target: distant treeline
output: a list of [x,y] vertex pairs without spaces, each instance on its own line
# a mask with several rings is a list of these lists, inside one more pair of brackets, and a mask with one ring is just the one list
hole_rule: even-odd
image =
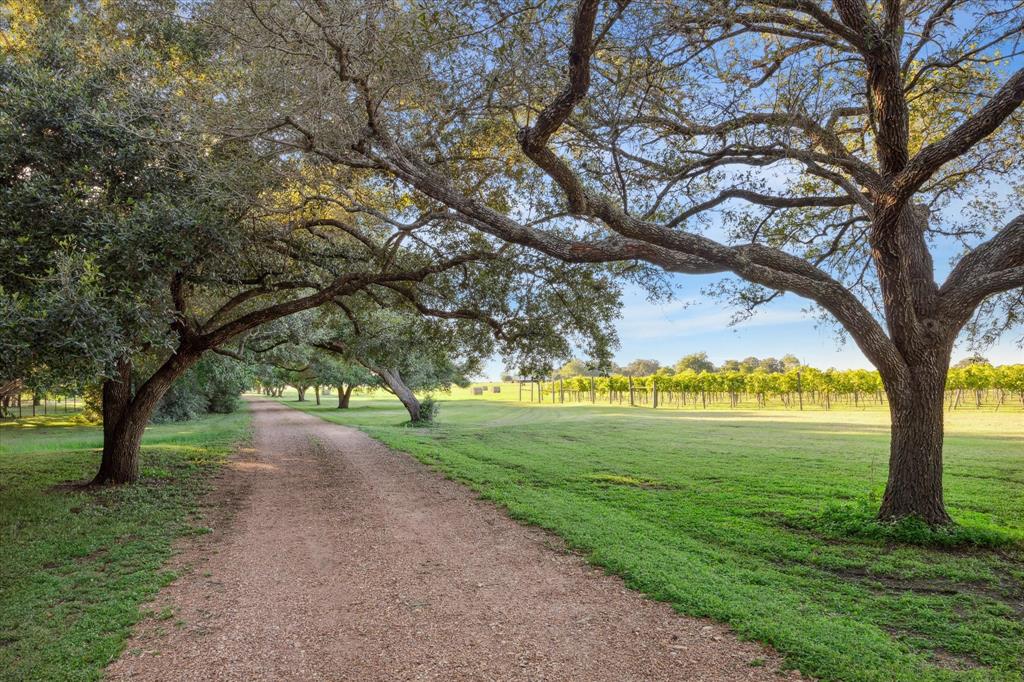
[[[726,369],[704,370],[665,368],[643,376],[616,373],[606,376],[557,374],[549,378],[520,382],[530,396],[520,391],[520,399],[561,402],[607,402],[639,405],[705,408],[725,404],[735,407],[743,403],[754,403],[763,407],[773,400],[789,407],[815,406],[828,409],[838,404],[860,407],[885,404],[885,394],[879,372],[870,370],[824,370],[799,365],[777,371],[770,371],[762,366],[751,369]],[[960,407],[1002,406],[1010,401],[1024,406],[1024,364],[995,366],[987,363],[969,361],[949,370],[945,397],[951,410]]]

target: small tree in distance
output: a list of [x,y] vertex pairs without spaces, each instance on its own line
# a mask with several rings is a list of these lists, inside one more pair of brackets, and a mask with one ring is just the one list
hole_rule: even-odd
[[708,357],[707,352],[700,352],[687,355],[681,358],[674,366],[675,372],[681,372],[689,369],[697,373],[704,372],[714,372],[716,368],[714,364]]
[[658,361],[651,359],[636,359],[621,368],[624,374],[634,376],[646,376],[657,373],[661,366]]

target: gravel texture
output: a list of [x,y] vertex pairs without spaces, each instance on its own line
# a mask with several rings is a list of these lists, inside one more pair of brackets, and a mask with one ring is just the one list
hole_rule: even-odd
[[185,575],[161,592],[128,644],[125,654],[107,669],[110,680],[775,680],[799,675],[779,672],[780,657],[759,644],[738,641],[724,625],[684,616],[625,588],[621,580],[592,568],[549,533],[518,524],[462,486],[353,429],[338,426],[271,401],[254,400],[255,448],[241,451],[219,478],[205,517],[214,532],[183,544],[176,565]]

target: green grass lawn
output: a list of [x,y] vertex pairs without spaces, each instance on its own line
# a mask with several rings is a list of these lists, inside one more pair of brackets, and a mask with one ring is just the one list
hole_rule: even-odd
[[555,531],[592,562],[624,577],[629,585],[686,613],[727,622],[742,636],[773,645],[805,673],[833,680],[1021,680],[1024,658],[1024,417],[1017,413],[958,411],[949,416],[947,427],[947,503],[963,530],[951,537],[929,537],[930,541],[955,545],[924,547],[899,541],[904,536],[873,525],[870,517],[885,482],[888,441],[887,415],[881,411],[689,411],[600,406],[541,406],[491,400],[450,400],[442,404],[439,425],[425,430],[403,426],[407,417],[396,400],[355,399],[351,410],[339,411],[329,396],[321,407],[284,400],[336,423],[353,425],[461,481],[521,519]]
[[185,534],[203,532],[197,504],[213,473],[238,442],[248,437],[249,413],[212,416],[190,423],[150,426],[144,438],[140,485],[88,492],[60,485],[90,478],[98,465],[102,437],[98,427],[81,426],[63,415],[0,423],[0,680],[92,680],[102,678],[103,667],[119,655],[132,626],[140,617],[139,605],[175,577],[162,566],[171,553],[171,541]]

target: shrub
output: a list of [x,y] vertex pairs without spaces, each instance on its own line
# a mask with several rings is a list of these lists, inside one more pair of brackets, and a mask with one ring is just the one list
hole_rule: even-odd
[[236,410],[240,403],[240,395],[251,382],[252,378],[250,369],[227,358],[215,355],[207,355],[175,382],[159,404],[152,419],[155,423],[190,420],[209,412],[218,413],[230,413]]
[[426,426],[431,425],[435,421],[440,409],[440,403],[431,396],[427,395],[420,404],[420,412],[419,419],[412,423],[417,426]]
[[178,422],[194,419],[207,412],[208,398],[200,389],[193,374],[187,373],[173,384],[162,399],[153,414],[151,421],[155,423]]

